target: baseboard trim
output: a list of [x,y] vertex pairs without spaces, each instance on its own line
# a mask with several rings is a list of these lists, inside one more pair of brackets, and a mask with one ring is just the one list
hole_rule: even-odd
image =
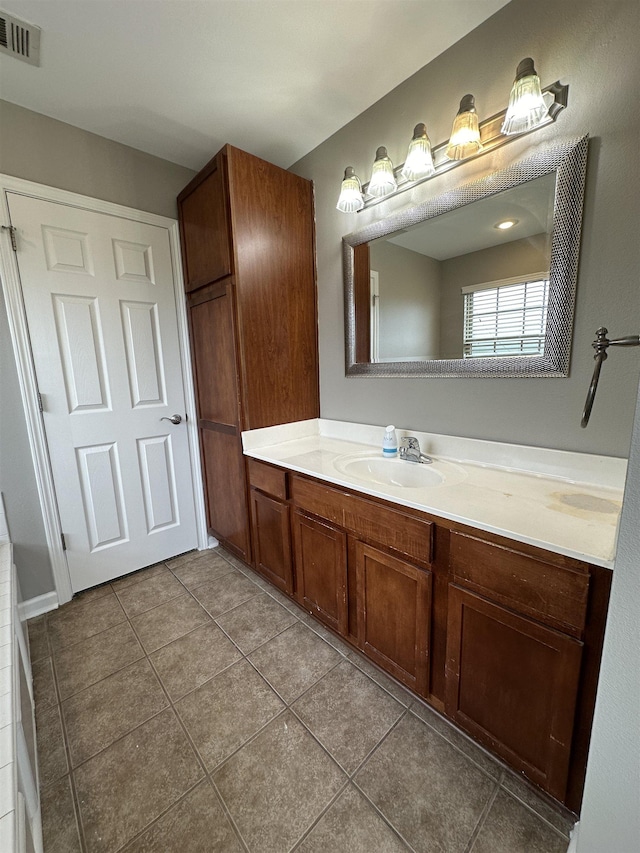
[[18,610],[21,621],[31,619],[58,608],[59,605],[57,593],[54,591],[47,593],[19,603]]

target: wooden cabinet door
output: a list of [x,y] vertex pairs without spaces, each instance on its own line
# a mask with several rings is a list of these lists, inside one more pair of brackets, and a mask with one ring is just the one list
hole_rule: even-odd
[[185,290],[189,292],[232,274],[232,257],[229,224],[229,216],[223,154],[221,153],[179,194],[178,199],[185,279]]
[[450,585],[448,629],[445,709],[450,717],[479,741],[484,743],[560,801],[564,798],[568,771],[577,692],[582,654],[582,643],[553,629],[535,622],[456,585]]
[[370,658],[412,689],[425,696],[428,689],[428,645],[430,633],[431,593],[431,572],[423,570],[359,541],[356,544],[357,605],[358,644]]
[[330,525],[308,517],[298,512],[294,512],[295,561],[296,581],[296,594],[300,603],[328,625],[343,635],[347,634],[348,620],[347,597],[347,561],[346,534]]
[[248,502],[244,459],[241,446],[238,384],[234,330],[233,288],[223,282],[194,294],[189,300],[189,312],[192,354],[198,411],[198,422],[209,531],[248,563],[251,558]]
[[269,497],[259,491],[251,489],[251,504],[254,558],[256,569],[281,590],[289,595],[293,595],[293,585],[290,518],[290,508],[287,504]]

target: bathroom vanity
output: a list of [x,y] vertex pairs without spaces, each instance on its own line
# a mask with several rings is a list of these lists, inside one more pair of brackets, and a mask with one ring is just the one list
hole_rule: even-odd
[[574,811],[579,809],[594,702],[625,469],[623,460],[416,433],[424,451],[435,458],[430,465],[381,458],[382,428],[315,420],[243,433],[251,498],[255,569],[362,653],[510,765]]

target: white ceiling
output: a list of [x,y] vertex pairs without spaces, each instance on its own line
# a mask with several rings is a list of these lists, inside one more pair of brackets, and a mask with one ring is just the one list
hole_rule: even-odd
[[[381,238],[407,249],[441,261],[544,233],[550,234],[553,229],[556,173],[548,174],[435,217],[388,238]],[[508,219],[516,220],[515,226],[505,231],[496,228],[497,223]]]
[[503,6],[509,0],[0,0],[1,9],[43,28],[40,69],[0,54],[0,98],[194,169],[199,169],[226,141],[287,168]]

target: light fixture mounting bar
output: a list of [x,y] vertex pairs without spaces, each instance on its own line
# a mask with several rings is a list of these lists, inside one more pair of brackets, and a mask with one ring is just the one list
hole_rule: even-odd
[[557,117],[568,104],[568,86],[557,81],[542,90],[549,107],[548,115],[544,121],[531,130],[515,135],[505,135],[500,131],[506,113],[506,109],[483,121],[479,125],[482,150],[462,160],[452,160],[446,157],[447,140],[432,148],[435,173],[414,181],[408,181],[402,175],[403,163],[393,169],[397,184],[397,189],[380,198],[373,197],[367,194],[368,184],[364,184],[362,189],[365,197],[363,210],[395,196],[407,189],[417,186],[447,171],[497,148],[511,141],[522,137],[556,121]]

